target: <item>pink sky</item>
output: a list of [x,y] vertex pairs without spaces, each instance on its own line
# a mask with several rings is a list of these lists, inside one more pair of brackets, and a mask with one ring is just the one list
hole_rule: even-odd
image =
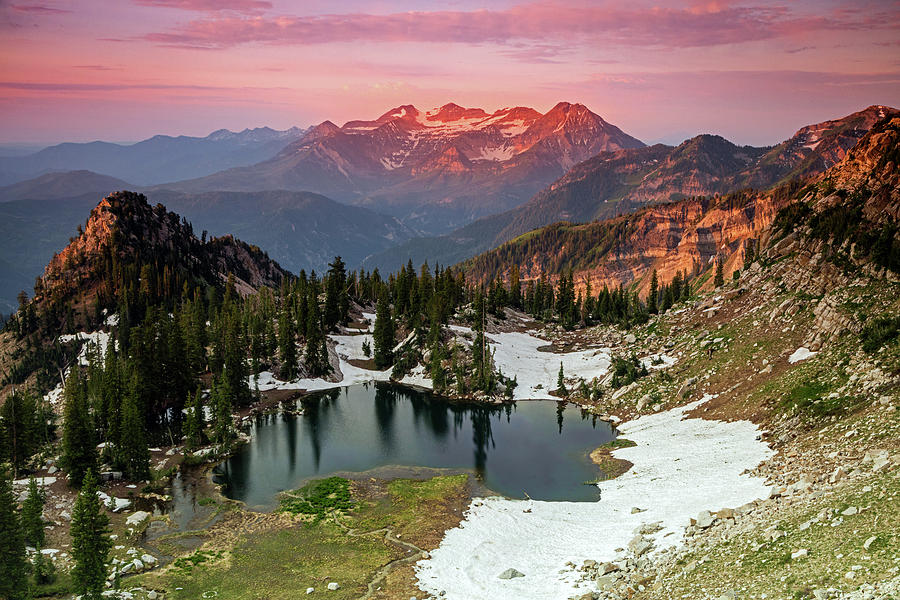
[[307,126],[328,119],[338,123],[357,118],[374,118],[396,105],[411,103],[425,109],[451,102],[493,110],[509,105],[528,105],[544,112],[558,101],[580,102],[644,142],[676,142],[704,131],[721,134],[736,142],[760,145],[781,141],[803,125],[845,115],[875,103],[900,106],[900,1],[867,0],[624,2],[415,1],[147,0],[0,0],[0,143],[106,140],[135,141],[156,134],[205,135],[218,128]]

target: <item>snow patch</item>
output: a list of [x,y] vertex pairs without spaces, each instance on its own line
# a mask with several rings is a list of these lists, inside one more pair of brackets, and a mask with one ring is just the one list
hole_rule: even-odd
[[801,347],[794,351],[788,358],[788,362],[791,364],[806,360],[817,354],[817,352],[810,351],[807,347]]
[[[595,590],[593,582],[579,581],[579,573],[566,568],[567,561],[580,564],[585,560],[609,561],[616,559],[615,548],[625,547],[639,524],[661,521],[663,529],[654,536],[657,549],[680,543],[689,520],[702,510],[738,506],[769,494],[763,479],[743,473],[773,454],[766,444],[755,440],[759,430],[750,421],[725,422],[683,418],[686,412],[705,402],[706,398],[683,407],[646,416],[619,426],[624,436],[636,443],[636,447],[617,449],[614,456],[631,461],[635,466],[620,478],[599,483],[602,497],[598,502],[553,502],[509,499],[498,497],[473,500],[460,527],[448,530],[439,547],[415,566],[420,589],[436,596],[444,592],[448,600],[476,600],[489,597],[499,600],[527,598],[534,600],[565,598]],[[498,580],[499,573],[513,567],[526,576],[508,580]],[[635,505],[646,510],[637,514],[630,513]]]
[[[610,349],[595,349],[558,354],[540,351],[540,347],[547,346],[548,342],[525,333],[510,333],[487,334],[489,345],[494,354],[495,366],[506,376],[515,377],[518,384],[514,392],[514,400],[551,399],[549,391],[556,388],[560,362],[562,362],[564,374],[567,379],[580,378],[590,381],[594,378],[602,378],[607,372],[610,365]],[[456,326],[455,330],[466,330]]]

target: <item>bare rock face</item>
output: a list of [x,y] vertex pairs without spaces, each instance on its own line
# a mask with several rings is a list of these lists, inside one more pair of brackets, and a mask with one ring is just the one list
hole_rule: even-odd
[[160,204],[151,206],[143,195],[122,190],[107,196],[93,209],[85,225],[63,250],[52,258],[35,287],[35,300],[39,302],[90,301],[102,292],[105,296],[114,297],[118,290],[109,289],[115,265],[129,265],[139,268],[143,265],[153,265],[162,272],[187,272],[198,281],[213,285],[223,282],[229,273],[234,275],[238,291],[247,294],[262,286],[277,286],[289,274],[257,247],[252,246],[228,236],[203,242],[196,237],[189,223]]

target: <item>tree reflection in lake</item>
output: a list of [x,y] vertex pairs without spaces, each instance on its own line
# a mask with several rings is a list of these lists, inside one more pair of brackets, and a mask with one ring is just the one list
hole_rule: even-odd
[[253,506],[272,507],[277,492],[299,487],[306,478],[326,476],[336,472],[359,472],[385,466],[467,469],[474,471],[489,489],[515,497],[522,497],[523,490],[536,499],[575,500],[596,500],[596,487],[582,485],[599,474],[587,457],[590,451],[615,437],[608,423],[579,414],[580,409],[561,402],[525,402],[503,406],[452,403],[438,397],[388,384],[360,385],[307,396],[297,402],[304,412],[299,417],[288,411],[256,417],[251,428],[252,441],[215,469],[216,482],[224,484],[225,494]]

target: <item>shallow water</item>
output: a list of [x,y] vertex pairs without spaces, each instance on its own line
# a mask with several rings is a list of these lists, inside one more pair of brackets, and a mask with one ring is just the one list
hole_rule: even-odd
[[388,466],[460,469],[473,471],[486,488],[506,496],[547,500],[597,501],[597,487],[583,483],[597,479],[599,472],[588,456],[590,451],[615,437],[611,425],[573,406],[551,401],[522,401],[512,406],[498,407],[453,403],[432,395],[388,384],[355,385],[305,397],[296,402],[304,410],[300,417],[283,411],[257,417],[251,425],[252,440],[214,470],[215,482],[224,484],[225,495],[260,510],[274,507],[278,492],[299,487],[305,480],[340,473],[357,473]]

